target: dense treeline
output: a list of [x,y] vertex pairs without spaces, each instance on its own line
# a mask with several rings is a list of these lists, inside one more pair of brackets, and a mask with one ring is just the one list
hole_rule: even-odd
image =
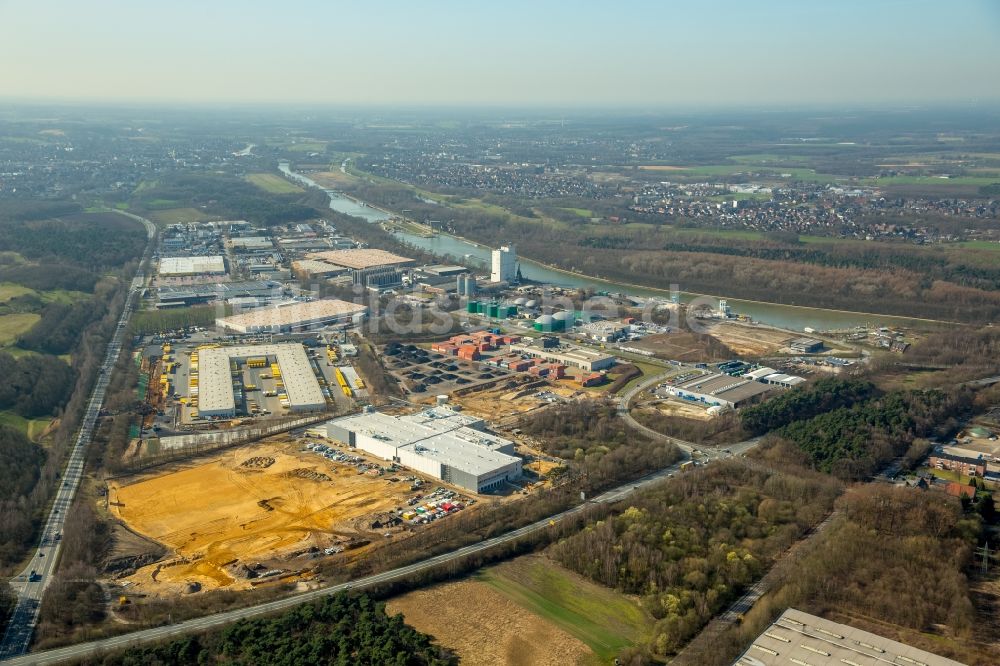
[[875,394],[876,388],[872,383],[861,379],[844,379],[832,377],[821,379],[809,385],[793,391],[787,391],[776,397],[757,405],[742,410],[741,417],[744,429],[754,435],[760,435],[782,427],[797,420],[805,420],[837,408],[848,407]]
[[972,395],[965,391],[894,391],[847,407],[843,407],[803,420],[793,422],[776,431],[777,436],[792,443],[808,456],[809,462],[817,469],[847,480],[858,480],[868,478],[889,461],[907,453],[916,438],[945,434],[957,426],[957,418],[968,411],[972,404]]
[[958,500],[939,493],[871,484],[851,489],[837,502],[843,514],[801,558],[782,568],[778,586],[755,605],[742,624],[709,641],[697,641],[691,646],[693,662],[713,666],[729,664],[776,615],[789,606],[856,626],[974,666],[993,666],[996,662],[990,623],[977,620],[965,572],[972,561],[972,551],[980,528],[977,516],[962,513]]
[[[107,345],[124,302],[125,292],[119,281],[101,280],[93,298],[101,300],[100,310],[105,313],[102,318],[77,331],[78,341],[72,351],[72,369],[75,380],[70,380],[71,391],[56,426],[46,440],[47,455],[38,470],[38,480],[30,491],[10,501],[0,502],[0,571],[5,571],[22,558],[36,537],[42,513],[49,505],[52,493],[59,483],[59,474],[66,450],[72,443]],[[26,360],[40,356],[25,355]]]
[[32,261],[45,265],[46,269],[59,273],[67,265],[98,273],[105,268],[121,266],[139,257],[146,244],[146,233],[141,225],[124,216],[112,213],[89,213],[37,220],[8,217],[0,210],[0,251],[13,251]]
[[135,334],[142,334],[159,333],[192,326],[205,327],[214,326],[215,319],[220,316],[225,316],[232,313],[232,306],[224,306],[204,305],[164,310],[154,310],[138,312],[131,318],[129,331]]
[[85,269],[70,265],[47,265],[21,264],[0,269],[0,281],[10,282],[41,291],[45,291],[59,289],[92,292],[100,277],[95,273]]
[[95,321],[104,316],[106,304],[101,298],[92,298],[68,304],[56,302],[49,304],[42,313],[41,318],[32,328],[18,338],[17,345],[22,348],[57,355],[64,354],[72,350],[78,340],[79,332]]
[[332,666],[444,666],[458,663],[457,658],[433,643],[432,638],[415,630],[404,623],[402,615],[388,616],[383,603],[373,601],[368,596],[339,594],[314,603],[298,606],[276,617],[240,621],[220,631],[183,638],[157,646],[131,648],[123,652],[98,658],[89,662],[109,666],[144,666],[221,663],[260,666],[296,666],[300,664],[328,664]]
[[991,326],[979,329],[967,328],[959,328],[930,335],[914,344],[907,354],[907,362],[947,365],[964,365],[977,366],[987,369],[1000,369],[1000,328]]
[[40,477],[40,471],[46,458],[44,450],[32,442],[21,432],[8,426],[0,426],[0,564],[17,559],[21,552],[21,545],[34,534],[35,527],[32,522],[30,513],[26,510],[28,503],[26,499],[37,484]]
[[616,517],[601,521],[551,547],[549,554],[565,566],[607,586],[642,597],[642,604],[657,620],[648,648],[658,659],[677,651],[714,615],[737,598],[745,587],[758,578],[771,562],[829,510],[840,486],[832,480],[752,468],[736,462],[726,462],[686,474],[630,498],[630,506]]
[[11,409],[20,416],[27,418],[51,415],[65,405],[73,388],[75,373],[69,365],[57,357],[42,355],[38,356],[28,355],[16,357],[6,352],[0,352],[0,375],[3,379],[0,383],[0,409]]
[[13,500],[28,493],[38,480],[39,468],[45,457],[44,450],[32,442],[20,431],[5,425],[0,425],[0,501]]
[[220,174],[198,173],[166,176],[152,186],[143,188],[133,202],[134,207],[150,210],[190,206],[203,208],[210,213],[247,220],[254,223],[271,226],[303,221],[315,217],[317,213],[314,207],[300,203],[303,195],[267,193],[241,178]]
[[618,415],[615,403],[598,400],[579,400],[553,406],[525,420],[522,426],[526,433],[533,436],[546,453],[571,461],[570,470],[573,474],[583,474],[593,482],[599,482],[604,486],[626,481],[642,474],[666,467],[680,458],[680,452],[675,446],[652,440],[629,429]]

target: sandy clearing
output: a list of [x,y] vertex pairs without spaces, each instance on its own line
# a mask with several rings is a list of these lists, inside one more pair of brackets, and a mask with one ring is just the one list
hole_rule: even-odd
[[474,581],[459,581],[409,593],[388,602],[387,609],[390,613],[403,613],[407,623],[420,631],[433,635],[439,643],[456,651],[465,666],[494,666],[502,664],[509,666],[562,666],[592,663],[592,652],[585,644],[554,624],[524,609],[485,583]]
[[[301,453],[293,444],[265,444],[231,450],[180,468],[109,483],[110,511],[136,532],[163,544],[173,552],[167,560],[142,568],[128,579],[150,593],[174,593],[185,588],[188,582],[198,582],[205,588],[232,586],[246,588],[249,582],[232,578],[226,567],[235,561],[247,563],[278,556],[310,546],[326,547],[336,541],[335,533],[358,533],[353,524],[360,518],[405,504],[407,485],[359,474],[351,467],[331,463],[312,454]],[[246,469],[240,463],[254,456],[274,457],[275,463],[265,469]],[[304,479],[289,473],[302,468],[330,476],[330,481]]]

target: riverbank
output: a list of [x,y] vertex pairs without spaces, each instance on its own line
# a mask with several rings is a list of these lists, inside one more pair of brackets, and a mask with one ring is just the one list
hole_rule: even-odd
[[[680,292],[680,301],[688,303],[696,299],[727,299],[730,307],[734,312],[745,315],[758,322],[791,331],[803,331],[806,327],[824,331],[844,329],[873,324],[912,328],[921,330],[946,328],[964,324],[942,320],[786,304],[692,292]],[[526,258],[520,257],[523,277],[538,282],[568,288],[598,288],[611,292],[620,292],[642,298],[669,298],[673,294],[667,289],[597,278]],[[432,237],[396,229],[393,233],[404,242],[416,248],[438,256],[472,256],[489,265],[491,248],[472,240],[454,234],[438,232]],[[331,209],[372,222],[388,221],[395,213],[375,207],[337,191],[323,187],[311,179],[291,170],[289,162],[279,163],[279,170],[297,182],[319,188],[329,195]]]

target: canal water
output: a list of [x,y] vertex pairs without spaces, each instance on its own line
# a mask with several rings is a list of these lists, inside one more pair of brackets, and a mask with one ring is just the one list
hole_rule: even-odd
[[[807,327],[819,330],[842,329],[870,324],[903,327],[936,328],[933,323],[910,318],[794,306],[730,298],[719,296],[727,299],[730,309],[735,313],[746,315],[761,323],[795,331],[802,331]],[[662,290],[618,283],[554,269],[519,256],[522,276],[530,280],[567,288],[592,288],[597,291],[618,292],[641,298],[670,298],[669,290]],[[403,231],[394,231],[395,235],[404,242],[440,257],[450,257],[488,268],[491,255],[491,248],[445,233],[427,237]],[[322,189],[329,198],[331,209],[375,223],[389,220],[390,214],[346,196],[335,190],[324,188],[311,179],[291,170],[289,163],[281,161],[278,168],[289,178],[306,186]],[[681,302],[690,302],[700,295],[681,292],[680,297]]]

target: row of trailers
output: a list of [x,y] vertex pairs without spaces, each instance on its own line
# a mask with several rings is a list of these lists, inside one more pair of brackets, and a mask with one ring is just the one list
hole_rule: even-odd
[[[365,387],[364,383],[351,366],[335,366],[334,373],[337,381],[344,395],[350,398],[355,397],[356,390],[363,390]],[[331,365],[337,361],[337,353],[333,346],[329,344],[326,351],[327,357]]]

